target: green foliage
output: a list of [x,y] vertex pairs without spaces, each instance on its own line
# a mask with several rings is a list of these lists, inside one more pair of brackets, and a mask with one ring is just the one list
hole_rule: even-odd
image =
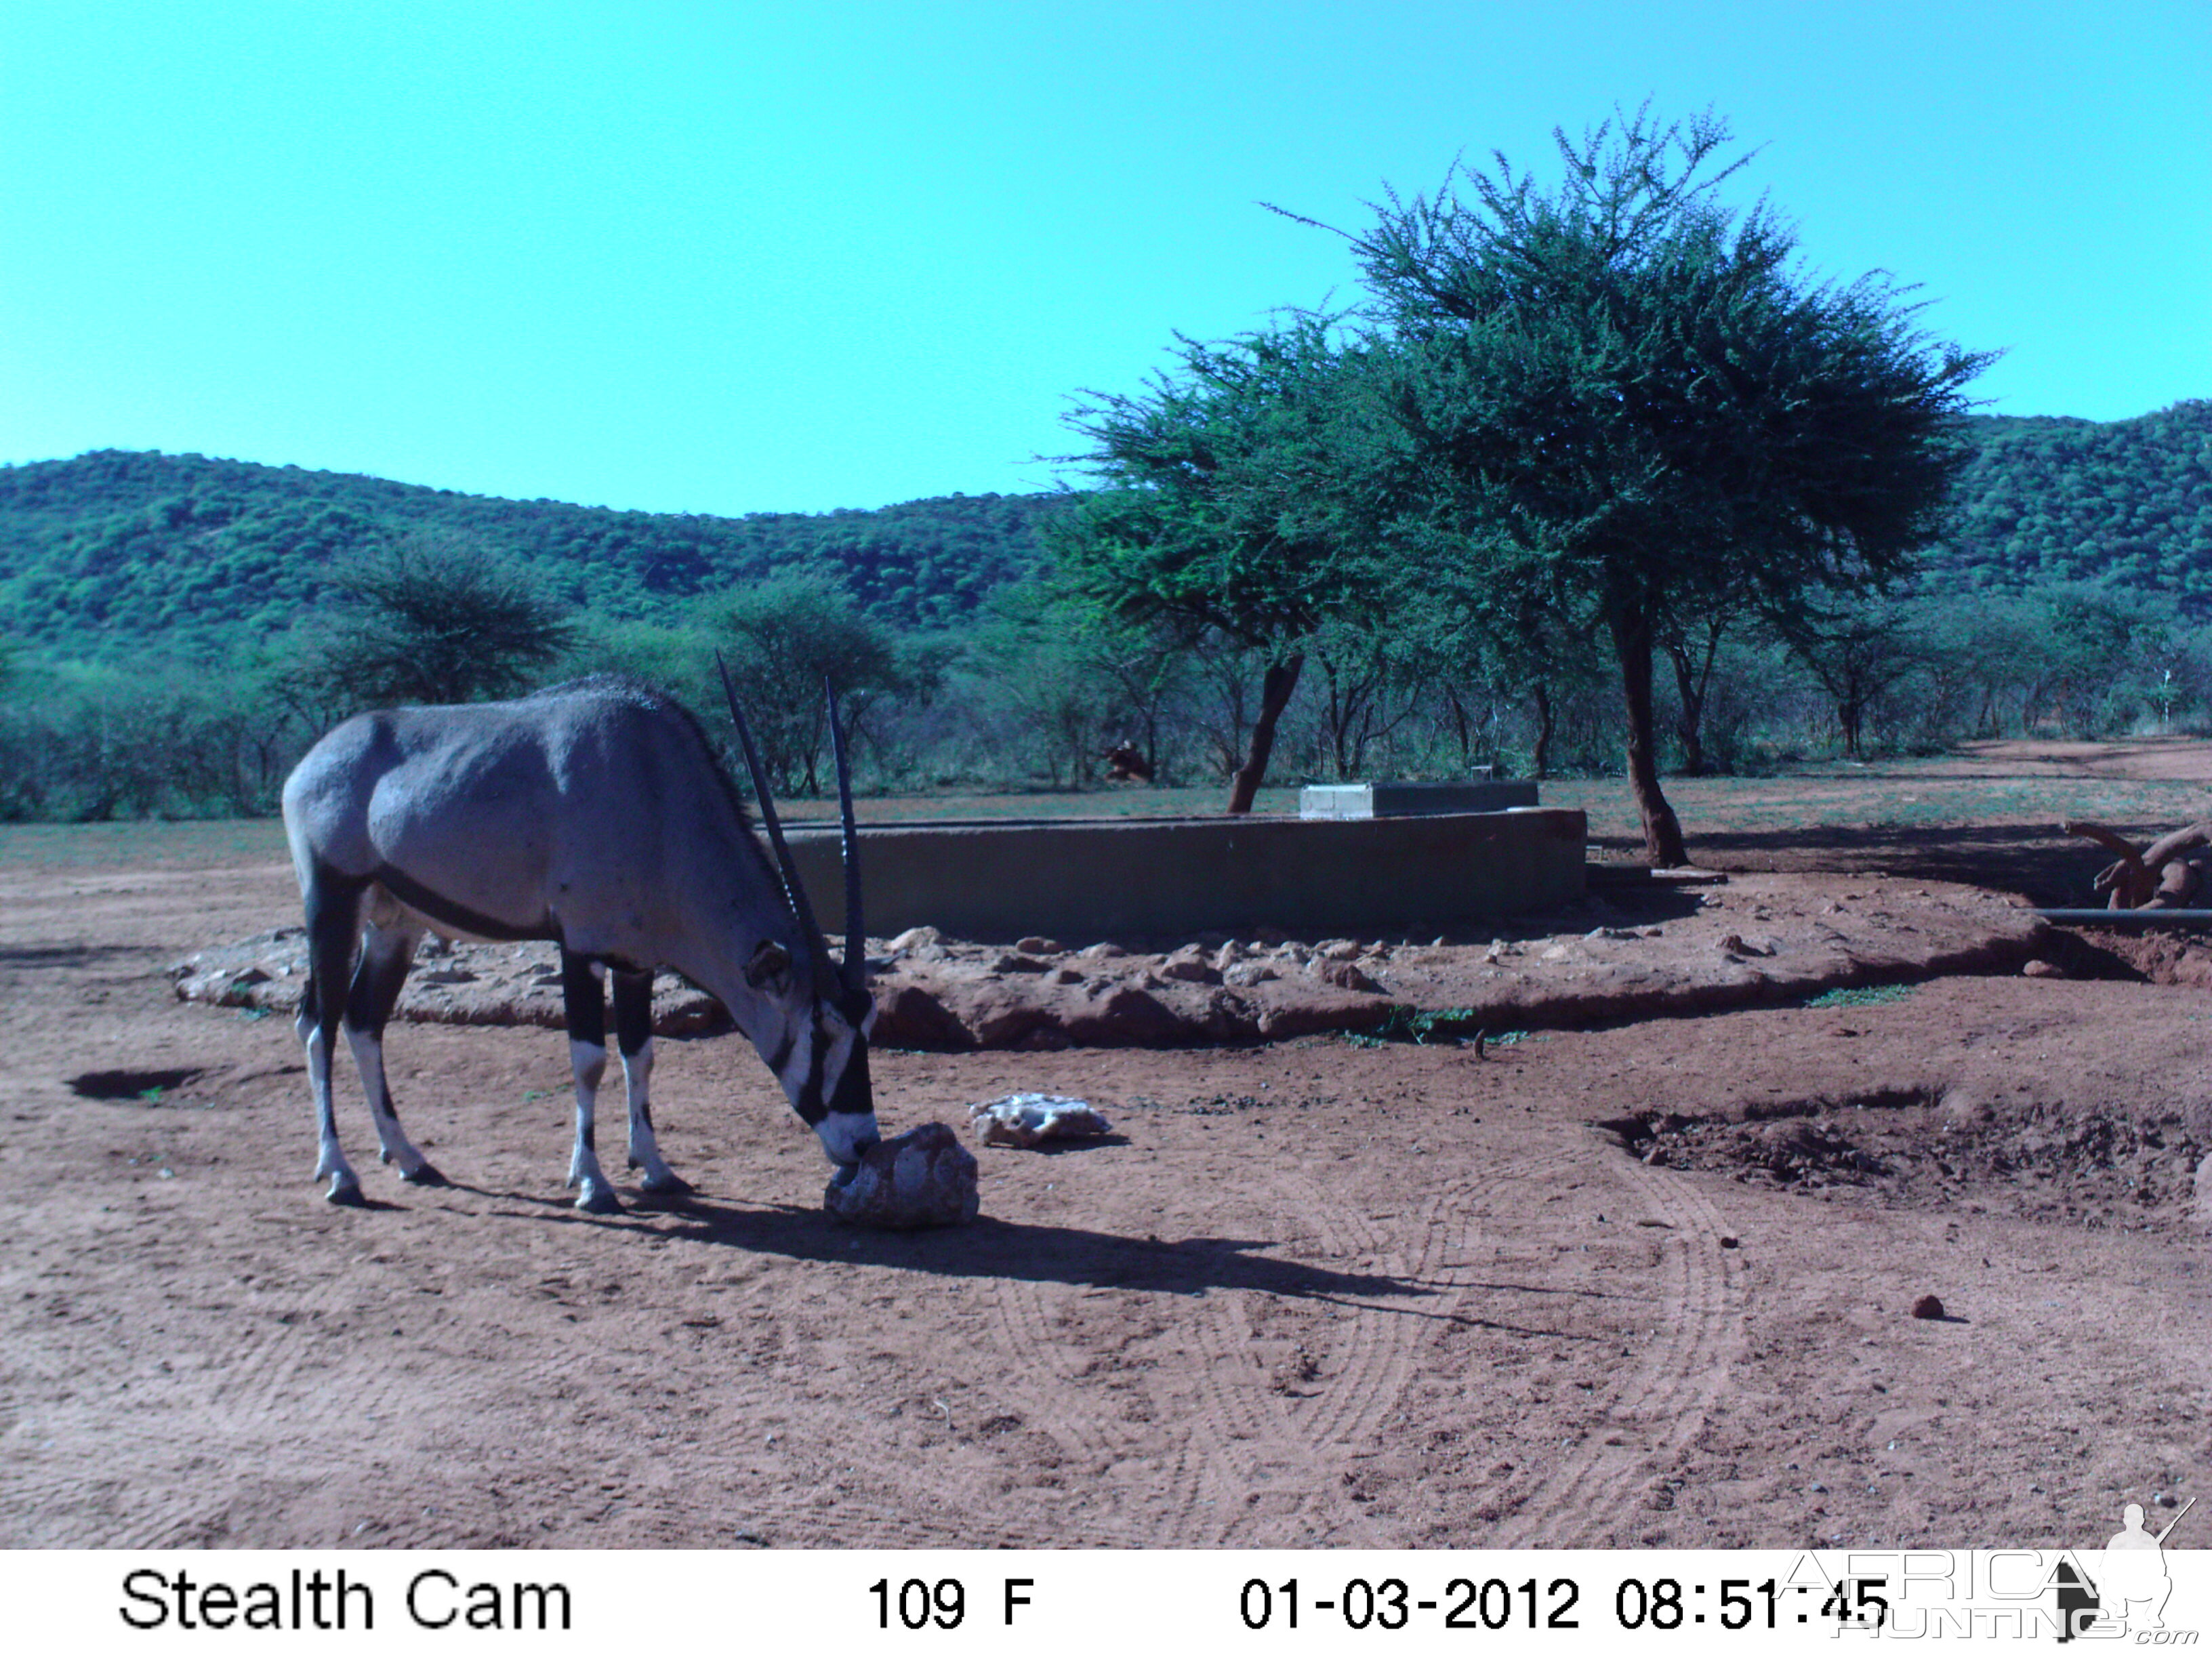
[[1390,1043],[1424,1045],[1435,1042],[1455,1047],[1467,1041],[1478,1041],[1482,1048],[1510,1048],[1532,1038],[1525,1029],[1486,1032],[1479,1017],[1480,1011],[1466,1007],[1423,1011],[1410,1005],[1390,1005],[1380,1024],[1365,1032],[1348,1033],[1345,1040],[1356,1046],[1377,1048]]
[[1621,667],[1631,763],[1655,860],[1680,860],[1681,836],[1658,786],[1653,732],[1652,652],[1663,629],[1753,602],[1786,617],[1819,589],[1856,590],[1902,574],[1940,530],[1948,488],[1960,463],[1961,386],[1989,360],[1919,335],[1912,307],[1879,274],[1844,287],[1813,285],[1790,269],[1795,236],[1763,203],[1741,217],[1717,204],[1713,191],[1744,162],[1704,172],[1730,135],[1711,115],[1661,128],[1644,112],[1572,140],[1556,131],[1562,180],[1547,193],[1499,156],[1496,177],[1461,169],[1468,192],[1389,199],[1370,232],[1352,240],[1370,291],[1389,408],[1414,450],[1401,515],[1407,543],[1433,561],[1456,543],[1505,634],[1514,610],[1536,606],[1568,630],[1606,629]]
[[1097,634],[1090,617],[1045,586],[1028,582],[1000,590],[986,605],[961,660],[963,680],[1002,744],[1016,744],[1028,771],[1042,773],[1051,788],[1077,787],[1093,781],[1109,738],[1105,731],[1111,683],[1100,666]]
[[1911,995],[1917,987],[1908,984],[1891,984],[1861,988],[1838,988],[1808,999],[1804,1006],[1819,1009],[1879,1006],[1900,1001]]
[[333,579],[344,599],[331,626],[314,633],[295,670],[299,690],[320,706],[363,709],[405,703],[449,703],[514,696],[527,689],[574,643],[574,629],[524,572],[465,542],[418,531]]
[[1935,538],[1948,482],[1962,461],[1954,434],[1959,387],[1989,359],[1925,340],[1911,326],[1916,310],[1878,274],[1846,288],[1812,286],[1789,270],[1795,237],[1763,204],[1740,218],[1715,204],[1711,193],[1743,162],[1698,177],[1729,134],[1711,116],[1661,130],[1640,112],[1614,131],[1604,125],[1577,144],[1558,134],[1563,182],[1547,195],[1500,159],[1497,179],[1466,171],[1472,202],[1446,192],[1390,206],[1356,246],[1382,313],[1400,337],[1392,393],[1430,473],[1422,480],[1449,518],[1585,612],[1674,606],[1698,614],[1711,599],[1745,588],[1775,604],[1793,605],[1808,585],[1887,577]]
[[1103,617],[1127,625],[1165,624],[1194,645],[1212,635],[1249,648],[1261,659],[1261,694],[1227,810],[1247,811],[1267,771],[1279,721],[1298,684],[1311,635],[1326,623],[1363,613],[1370,628],[1379,623],[1384,568],[1377,556],[1369,470],[1388,463],[1389,434],[1359,389],[1363,354],[1338,345],[1330,319],[1308,316],[1213,346],[1181,338],[1176,374],[1158,375],[1140,396],[1091,397],[1070,419],[1093,445],[1085,461],[1103,486],[1051,526],[1048,542],[1063,590]]
[[1978,417],[1967,424],[1971,456],[1958,481],[1954,520],[1932,563],[1950,586],[2013,592],[2057,583],[2100,581],[2177,597],[2197,615],[2212,606],[2212,400],[2197,399],[2136,418],[2106,422],[2045,417]]
[[[1477,1010],[1467,1007],[1424,1011],[1408,1005],[1390,1005],[1382,1022],[1368,1032],[1351,1034],[1347,1040],[1361,1047],[1380,1047],[1393,1042],[1425,1045],[1434,1041],[1456,1045],[1460,1039],[1472,1037],[1482,1032]],[[1527,1034],[1516,1030],[1486,1039],[1492,1043],[1518,1042]]]
[[461,538],[529,572],[547,593],[621,617],[667,620],[693,599],[793,567],[834,569],[870,617],[903,628],[941,628],[969,616],[984,593],[1034,568],[1039,526],[1063,504],[1056,496],[948,496],[868,512],[751,514],[739,519],[629,513],[553,502],[499,501],[361,477],[185,456],[111,451],[0,469],[0,630],[70,655],[133,654],[155,637],[178,649],[224,650],[240,634],[283,629],[334,596],[339,572],[417,532]]
[[52,672],[0,707],[0,819],[84,821],[154,817],[244,816],[270,811],[283,776],[298,753],[296,722],[262,677],[250,672],[220,678],[172,665],[131,672],[77,665]]
[[1177,372],[1157,376],[1140,395],[1092,396],[1070,419],[1093,444],[1085,463],[1103,485],[1050,525],[1046,538],[1064,586],[1102,611],[1128,622],[1172,621],[1194,635],[1211,629],[1255,647],[1284,650],[1371,587],[1380,573],[1360,536],[1349,480],[1379,437],[1352,389],[1358,365],[1333,342],[1328,319],[1301,317],[1283,326],[1213,345],[1179,339]]
[[818,793],[828,740],[825,680],[835,684],[845,718],[863,720],[872,701],[902,686],[896,642],[886,627],[867,617],[831,576],[793,570],[702,604],[697,614],[701,631],[721,653],[775,787]]
[[1809,667],[1833,702],[1846,757],[1859,759],[1867,717],[1876,702],[1927,661],[1927,647],[1907,605],[1883,595],[1812,596],[1791,614],[1777,618],[1778,626],[1801,660]]
[[[1922,337],[1906,294],[1880,278],[1823,287],[1794,270],[1790,229],[1765,207],[1733,215],[1716,201],[1724,129],[1710,117],[1662,129],[1641,113],[1560,147],[1561,182],[1456,171],[1433,198],[1389,198],[1361,237],[1370,304],[1348,320],[1301,314],[1224,344],[1181,343],[1172,368],[1130,397],[1089,394],[1075,414],[1096,491],[929,500],[872,512],[717,518],[492,500],[360,477],[182,456],[108,452],[0,470],[0,817],[267,811],[286,766],[326,724],[367,701],[490,695],[592,667],[626,668],[714,709],[714,647],[728,655],[785,788],[820,784],[819,673],[835,671],[869,782],[1085,787],[1107,744],[1134,742],[1164,781],[1219,769],[1256,788],[1280,721],[1282,764],[1313,777],[1608,771],[1619,766],[1621,697],[1656,801],[1657,742],[1673,743],[1691,771],[1771,767],[1796,756],[1924,749],[1971,738],[2211,726],[2212,400],[2108,423],[1965,416],[1958,389],[1983,359]],[[477,630],[438,611],[442,547],[480,560]]]

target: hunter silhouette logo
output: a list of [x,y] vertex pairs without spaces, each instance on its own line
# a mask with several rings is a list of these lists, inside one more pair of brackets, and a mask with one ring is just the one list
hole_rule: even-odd
[[2163,1543],[2197,1501],[2192,1496],[2162,1530],[2154,1535],[2145,1528],[2142,1506],[2130,1503],[2123,1510],[2123,1528],[2106,1543],[2096,1579],[2086,1581],[2063,1564],[2057,1576],[2058,1606],[2063,1626],[2058,1640],[2069,1641],[2089,1630],[2093,1623],[2108,1623],[2116,1632],[2164,1632],[2163,1612],[2172,1588],[2163,1555]]

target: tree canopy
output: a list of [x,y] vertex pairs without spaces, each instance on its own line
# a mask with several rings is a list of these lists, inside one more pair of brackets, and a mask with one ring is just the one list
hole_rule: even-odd
[[866,617],[834,578],[824,573],[793,571],[740,589],[702,607],[706,634],[724,650],[729,674],[754,730],[764,764],[777,787],[819,793],[818,777],[828,738],[824,681],[835,684],[849,723],[874,696],[900,685],[896,646],[888,629]]
[[1262,696],[1227,810],[1247,812],[1266,771],[1277,720],[1298,683],[1309,637],[1323,621],[1379,598],[1382,568],[1375,553],[1373,511],[1381,499],[1362,495],[1361,481],[1381,434],[1347,386],[1359,371],[1358,353],[1337,344],[1328,318],[1299,316],[1278,327],[1212,345],[1179,338],[1176,371],[1156,376],[1141,394],[1091,397],[1070,418],[1093,447],[1081,459],[1103,485],[1048,525],[1046,537],[1066,591],[1123,623],[1171,622],[1194,639],[1209,630],[1255,650],[1264,660]]
[[[899,628],[967,628],[990,592],[1035,573],[1042,521],[1069,506],[1067,495],[951,496],[874,511],[720,518],[636,514],[547,501],[499,501],[359,477],[180,455],[104,452],[0,468],[0,628],[31,653],[95,660],[138,659],[149,652],[221,659],[244,641],[265,638],[331,601],[335,574],[376,548],[415,532],[465,536],[529,570],[543,589],[608,617],[674,622],[696,596],[787,568],[834,567],[869,616]],[[1958,430],[1972,457],[1952,492],[1957,511],[1926,559],[1931,580],[1951,588],[2015,592],[2054,581],[2109,580],[2137,591],[2176,596],[2192,617],[2212,611],[2212,400],[2198,400],[2119,422],[1970,415]]]
[[1680,830],[1659,786],[1653,732],[1652,653],[1659,631],[1746,597],[1785,615],[1822,590],[1861,590],[1902,574],[1941,532],[1947,488],[1963,462],[1961,387],[1990,358],[1926,338],[1903,291],[1879,273],[1845,285],[1814,283],[1793,269],[1794,233],[1765,203],[1740,216],[1719,204],[1714,191],[1750,159],[1713,166],[1730,134],[1711,114],[1662,127],[1643,110],[1573,139],[1555,131],[1562,179],[1548,191],[1498,155],[1494,176],[1461,167],[1433,197],[1388,198],[1370,229],[1350,239],[1364,270],[1379,355],[1387,347],[1387,407],[1413,447],[1415,488],[1402,507],[1431,551],[1450,538],[1509,603],[1535,592],[1554,611],[1606,631],[1619,664],[1627,716],[1629,765],[1655,861],[1684,862]]
[[465,542],[418,534],[349,569],[337,581],[348,600],[336,625],[319,631],[297,673],[303,684],[326,707],[358,708],[401,703],[452,703],[518,695],[573,644],[575,632],[560,606],[539,592],[526,573]]

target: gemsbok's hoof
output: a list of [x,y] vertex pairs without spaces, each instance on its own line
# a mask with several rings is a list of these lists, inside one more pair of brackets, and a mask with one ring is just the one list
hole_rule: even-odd
[[451,1184],[440,1170],[425,1161],[411,1172],[403,1172],[402,1179],[406,1184],[427,1188],[442,1188]]
[[357,1207],[363,1206],[365,1201],[357,1179],[349,1173],[332,1176],[331,1187],[325,1194],[326,1202],[334,1205]]
[[619,1199],[611,1187],[587,1180],[574,1205],[576,1209],[592,1213],[601,1214],[620,1213],[622,1207]]
[[639,1188],[641,1192],[656,1196],[672,1196],[690,1194],[695,1190],[690,1182],[671,1171],[657,1177],[648,1176],[640,1181]]

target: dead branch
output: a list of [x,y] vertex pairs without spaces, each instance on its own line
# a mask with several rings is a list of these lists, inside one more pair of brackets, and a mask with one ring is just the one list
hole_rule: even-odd
[[2206,858],[2198,855],[2212,845],[2212,823],[2202,821],[2170,832],[2142,850],[2111,827],[2089,821],[2062,820],[2061,831],[2091,841],[2119,855],[2117,860],[2099,872],[2092,882],[2093,891],[2107,893],[2107,908],[2116,909],[2187,908],[2204,884]]

